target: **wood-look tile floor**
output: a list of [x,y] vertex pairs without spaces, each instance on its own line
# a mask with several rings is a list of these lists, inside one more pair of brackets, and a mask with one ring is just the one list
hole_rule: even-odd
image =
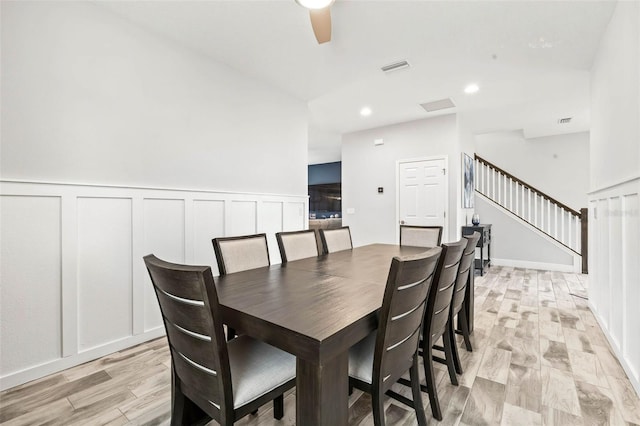
[[[582,275],[498,267],[492,267],[484,277],[475,277],[476,311],[473,338],[474,352],[467,352],[458,341],[464,371],[459,386],[451,386],[445,367],[437,364],[439,393],[444,419],[439,423],[429,416],[428,424],[463,425],[640,425],[640,400],[611,350],[586,302],[587,275]],[[0,393],[0,425],[164,425],[170,422],[170,359],[166,339],[161,338]],[[280,421],[273,420],[271,404],[261,408],[257,416],[247,416],[238,425],[295,425],[295,390],[285,397],[285,417]],[[373,425],[370,397],[356,390],[350,398],[350,425]],[[415,425],[414,412],[389,398],[386,403],[386,420],[389,425]],[[410,396],[408,388],[396,385],[398,391]],[[426,411],[431,414],[426,393],[423,398]]]

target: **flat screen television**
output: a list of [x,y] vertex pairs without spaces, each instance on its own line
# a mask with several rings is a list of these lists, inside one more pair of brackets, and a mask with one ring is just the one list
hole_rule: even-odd
[[327,184],[308,185],[310,217],[320,219],[338,215],[338,217],[342,217],[341,210],[341,183],[333,183]]

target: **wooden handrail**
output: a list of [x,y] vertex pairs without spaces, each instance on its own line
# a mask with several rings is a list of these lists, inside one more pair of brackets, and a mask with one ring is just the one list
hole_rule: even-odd
[[492,163],[481,157],[475,154],[475,159],[501,173],[511,179],[517,183],[526,187],[535,192],[542,197],[555,204],[567,211],[574,216],[580,217],[581,213],[575,210],[560,202],[536,188],[529,184],[521,180],[509,173]]

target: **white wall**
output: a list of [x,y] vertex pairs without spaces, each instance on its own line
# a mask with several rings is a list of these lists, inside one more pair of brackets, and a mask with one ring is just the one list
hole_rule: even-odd
[[640,69],[639,58],[640,54],[638,2],[619,2],[606,32],[602,40],[592,70],[591,101],[591,191],[617,184],[625,180],[637,177],[640,173]]
[[335,162],[341,161],[341,135],[338,133],[318,128],[313,126],[309,126],[308,137],[308,161],[310,165]]
[[592,125],[590,143],[591,173],[591,191],[589,197],[589,262],[590,274],[589,297],[590,305],[636,390],[640,395],[640,341],[637,334],[640,329],[640,216],[640,2],[618,2],[613,16],[602,40],[592,69],[591,104]]
[[212,264],[214,260],[210,239],[216,236],[262,232],[270,235],[272,263],[280,262],[273,233],[306,227],[307,195],[307,104],[241,75],[226,66],[134,26],[96,4],[85,2],[1,2],[1,104],[2,114],[0,180],[1,251],[0,314],[0,385],[3,389],[156,337],[163,333],[155,300],[141,258],[151,252],[171,261]]
[[577,211],[587,206],[587,193],[589,189],[589,133],[585,132],[526,139],[520,131],[507,132],[476,135],[476,153],[490,162],[510,173]]
[[[466,154],[473,158],[476,152],[476,143],[475,136],[472,131],[469,121],[472,117],[467,113],[459,113],[457,116],[458,141],[461,152]],[[460,159],[460,168],[458,172],[454,177],[457,181],[456,185],[455,198],[457,201],[458,221],[456,228],[460,230],[462,226],[471,225],[471,221],[475,208],[468,208],[466,209],[462,207],[462,193],[463,189],[462,166],[462,159]]]
[[[372,243],[397,243],[396,237],[398,226],[396,215],[396,161],[404,159],[447,155],[448,159],[449,193],[455,193],[460,171],[461,163],[455,114],[387,126],[343,135],[342,142],[342,194],[343,224],[350,226],[354,245],[362,245]],[[457,211],[459,204],[454,196],[449,195],[449,236],[444,236],[442,241],[449,241],[457,238],[459,231],[457,227]],[[384,139],[384,145],[374,146],[374,139]],[[384,187],[384,194],[378,194],[377,187]],[[348,214],[349,207],[355,209],[355,214]]]
[[2,144],[1,177],[7,179],[92,183],[291,194],[306,194],[307,134],[307,104],[270,87],[241,75],[226,66],[138,28],[108,10],[87,2],[20,2],[2,1]]

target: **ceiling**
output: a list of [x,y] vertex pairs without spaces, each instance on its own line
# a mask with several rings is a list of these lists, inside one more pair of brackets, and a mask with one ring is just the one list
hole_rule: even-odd
[[[589,72],[599,43],[615,7],[613,1],[398,1],[357,1],[337,0],[332,7],[333,33],[331,42],[319,46],[315,40],[307,11],[292,0],[210,1],[147,1],[105,2],[99,3],[141,26],[168,37],[256,79],[266,82],[308,103],[311,127],[320,135],[339,134],[453,112],[465,113],[474,133],[521,129],[528,138],[589,129]],[[419,104],[449,97],[454,101],[456,108],[428,114]],[[410,68],[385,74],[380,67],[399,60],[408,60]],[[465,84],[476,82],[481,90],[472,95],[463,94]],[[374,113],[367,117],[360,116],[359,110],[368,105]],[[573,117],[571,124],[559,125],[557,120],[566,117]],[[323,143],[325,138],[311,138],[310,146]]]

